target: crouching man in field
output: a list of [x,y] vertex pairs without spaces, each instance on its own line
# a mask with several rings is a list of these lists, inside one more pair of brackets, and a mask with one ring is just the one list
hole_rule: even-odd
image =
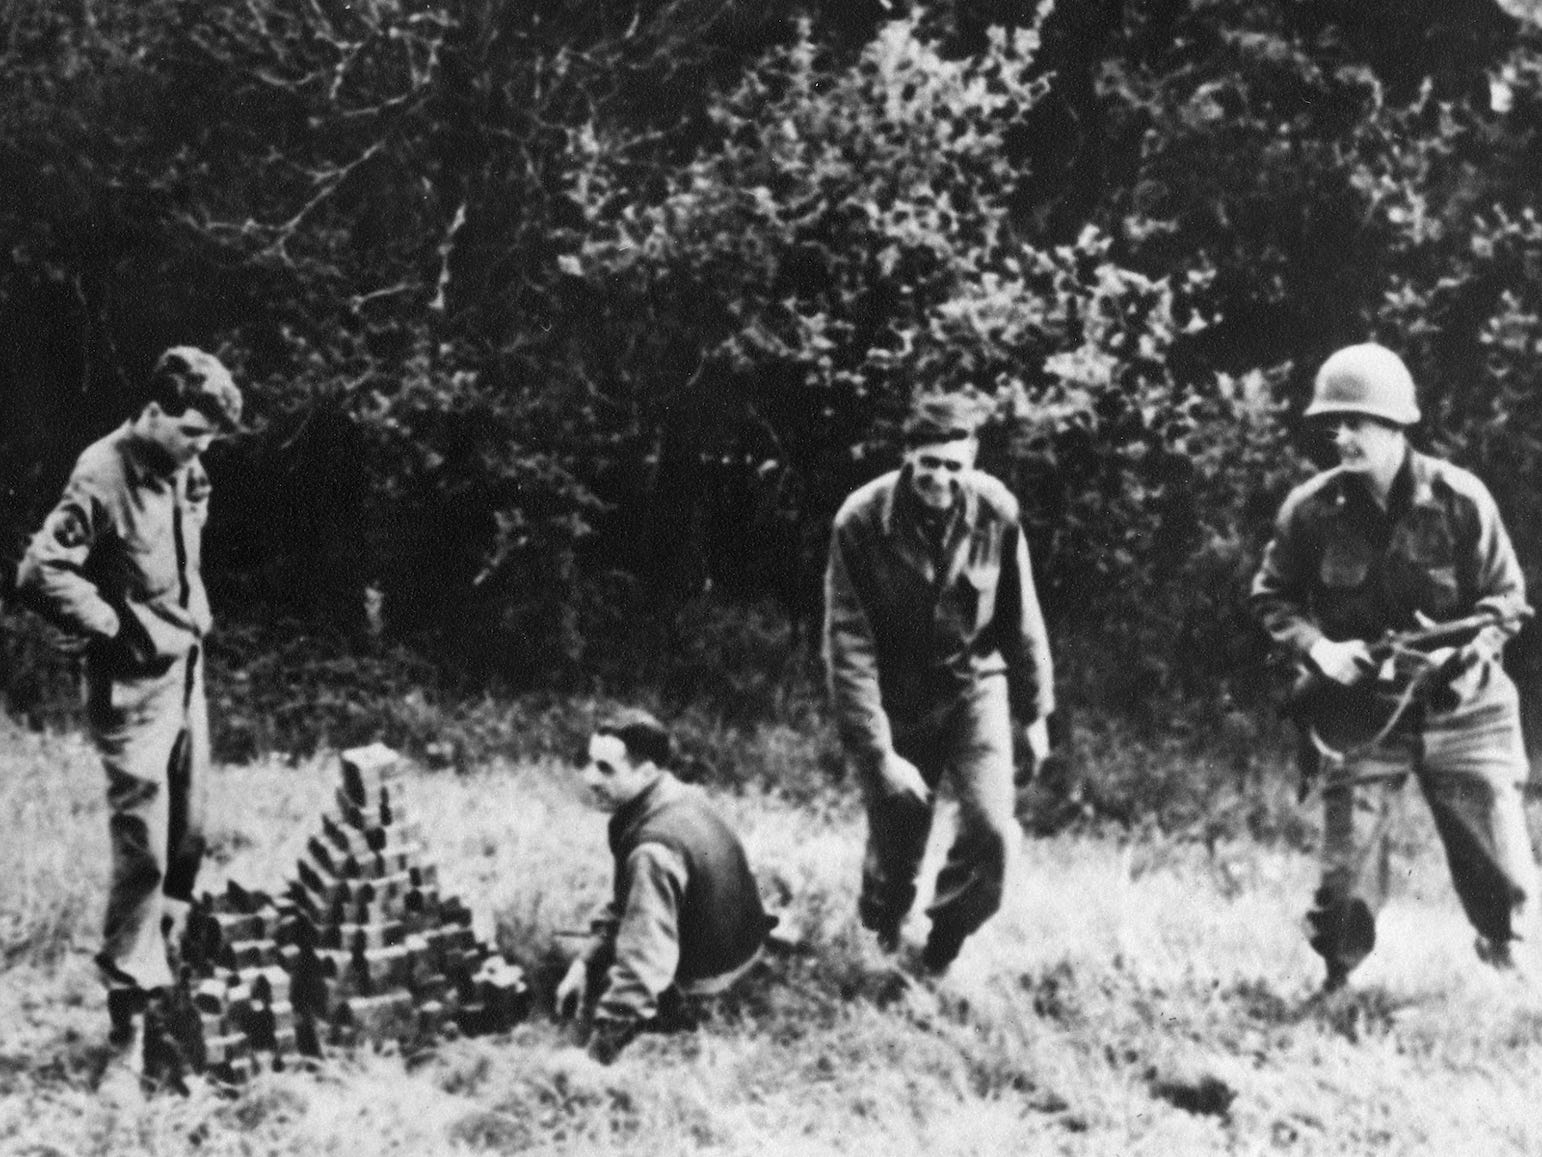
[[901,926],[917,894],[916,882],[933,820],[933,791],[949,776],[959,802],[958,831],[936,883],[922,966],[936,976],[950,968],[962,945],[999,907],[1011,848],[1020,834],[1016,822],[1011,714],[1015,710],[1036,765],[1048,752],[1047,720],[1054,707],[1051,657],[1015,498],[1001,482],[975,469],[981,405],[963,394],[919,398],[907,422],[903,467],[873,480],[848,497],[835,518],[828,558],[824,646],[833,711],[846,754],[865,795],[869,828],[858,914],[886,953],[899,948]]
[[212,622],[200,568],[200,544],[211,488],[199,457],[215,438],[238,429],[242,396],[219,360],[191,346],[167,350],[152,371],[137,415],[81,453],[61,499],[29,546],[17,574],[18,594],[84,651],[85,716],[106,771],[112,869],[102,948],[95,958],[107,988],[115,1069],[135,1073],[142,1060],[142,1018],[149,996],[173,982],[167,953],[186,915],[204,851],[202,817],[209,742],[202,647]]
[[672,741],[664,726],[648,712],[629,708],[602,721],[590,739],[582,776],[598,807],[611,813],[608,834],[614,865],[613,894],[591,923],[591,935],[555,991],[559,1015],[577,1017],[593,1006],[588,1052],[602,1063],[610,1063],[640,1031],[688,1026],[695,1001],[722,993],[754,964],[770,925],[740,840],[708,804],[700,789],[683,784],[666,770]]
[[[1521,787],[1528,775],[1515,686],[1500,665],[1501,651],[1526,611],[1522,571],[1493,499],[1484,484],[1469,472],[1411,449],[1404,431],[1419,419],[1413,380],[1400,357],[1377,344],[1340,349],[1320,368],[1306,418],[1324,424],[1338,450],[1340,465],[1301,484],[1286,498],[1252,589],[1253,606],[1273,638],[1322,684],[1304,736],[1319,749],[1325,815],[1321,880],[1310,915],[1312,947],[1326,960],[1325,992],[1339,989],[1376,944],[1376,918],[1389,889],[1389,832],[1411,776],[1431,808],[1461,904],[1478,933],[1478,956],[1498,968],[1514,968],[1517,943],[1532,932],[1538,880],[1524,816]],[[1423,681],[1379,688],[1392,674],[1372,648],[1388,631],[1402,632],[1482,615],[1474,636],[1430,653],[1416,667]],[[1386,699],[1407,705],[1401,714],[1385,711],[1386,723],[1364,721]]]

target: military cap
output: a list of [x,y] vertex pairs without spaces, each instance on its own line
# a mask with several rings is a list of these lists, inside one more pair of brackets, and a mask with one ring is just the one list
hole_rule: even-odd
[[904,437],[907,445],[913,446],[952,441],[975,436],[986,416],[984,402],[978,396],[961,392],[920,395],[915,401],[904,426]]
[[243,402],[242,396],[227,368],[214,356],[193,346],[173,346],[162,354],[151,373],[150,397],[171,413],[191,409],[206,417],[225,433],[239,431]]

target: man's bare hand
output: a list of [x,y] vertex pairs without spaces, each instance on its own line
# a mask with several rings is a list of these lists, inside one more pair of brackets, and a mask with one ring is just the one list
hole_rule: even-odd
[[[1444,646],[1424,652],[1424,661],[1432,667],[1450,671],[1465,665],[1465,661],[1459,658],[1459,649],[1454,646]],[[1416,609],[1414,615],[1416,623],[1421,630],[1429,630],[1439,625],[1436,620]]]
[[1371,671],[1375,664],[1363,639],[1338,642],[1324,638],[1318,640],[1310,649],[1309,658],[1328,679],[1346,686],[1358,681]]
[[[1460,647],[1452,646],[1438,648],[1427,652],[1426,657],[1432,665],[1450,670],[1456,670],[1488,661],[1497,661],[1502,655],[1508,637],[1496,623],[1481,628],[1470,642]],[[1438,625],[1436,621],[1422,612],[1415,609],[1415,619],[1420,628],[1427,630]]]
[[1050,741],[1047,720],[1041,718],[1025,726],[1023,730],[1024,741],[1032,759],[1034,768],[1042,766],[1050,751]]
[[889,796],[907,796],[922,804],[930,802],[930,791],[917,767],[910,761],[892,752],[885,757],[880,773]]
[[588,970],[586,962],[580,958],[573,961],[556,990],[555,995],[556,1009],[560,1017],[570,1018],[581,1012],[588,985]]
[[1502,658],[1508,637],[1504,630],[1497,625],[1490,625],[1481,629],[1471,642],[1461,649],[1461,662],[1465,665],[1473,665],[1485,662],[1497,662]]

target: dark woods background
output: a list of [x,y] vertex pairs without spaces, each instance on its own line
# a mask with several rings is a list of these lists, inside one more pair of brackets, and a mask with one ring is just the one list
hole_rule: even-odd
[[[1406,355],[1428,415],[1417,441],[1478,470],[1499,497],[1535,590],[1542,590],[1542,220],[1542,38],[1489,0],[1079,0],[1072,2],[817,0],[362,0],[3,0],[0,4],[0,549],[7,574],[83,446],[126,416],[130,387],[168,343],[204,344],[236,370],[257,428],[208,456],[217,491],[205,568],[221,624],[216,713],[227,758],[382,734],[429,743],[447,705],[501,692],[634,696],[743,726],[815,717],[821,572],[830,517],[846,491],[896,462],[895,421],[916,388],[973,384],[999,403],[984,458],[1021,496],[1069,704],[1151,725],[1261,717],[1270,679],[1242,597],[1279,498],[1315,453],[1293,424],[1318,361],[1337,345],[1375,335]],[[68,676],[35,621],[11,605],[3,622],[3,686],[13,710],[45,723],[68,709]]]

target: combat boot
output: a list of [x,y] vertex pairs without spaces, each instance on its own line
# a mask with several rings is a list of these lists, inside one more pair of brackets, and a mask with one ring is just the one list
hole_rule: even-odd
[[139,989],[111,989],[108,994],[108,1009],[110,1024],[108,1039],[109,1054],[98,1085],[98,1093],[107,1099],[122,1102],[130,1102],[142,1098],[145,1090],[145,1023],[146,994]]
[[939,978],[946,974],[960,953],[965,937],[951,930],[941,929],[934,925],[921,954],[920,961],[923,968],[930,976]]
[[902,944],[901,930],[904,918],[875,918],[864,915],[861,922],[864,928],[873,934],[875,947],[884,957],[891,957],[897,954]]
[[114,988],[107,993],[107,1007],[110,1025],[108,1043],[115,1051],[119,1051],[136,1039],[143,1041],[143,1021],[149,998],[143,990],[132,988]]
[[1500,939],[1479,936],[1475,942],[1475,952],[1480,960],[1498,973],[1510,976],[1521,982],[1532,984],[1537,982],[1537,964],[1530,945],[1523,940],[1510,938]]
[[1326,974],[1320,990],[1321,995],[1325,997],[1330,996],[1342,990],[1347,986],[1349,975],[1349,969],[1340,963],[1334,962],[1328,962],[1326,969]]

